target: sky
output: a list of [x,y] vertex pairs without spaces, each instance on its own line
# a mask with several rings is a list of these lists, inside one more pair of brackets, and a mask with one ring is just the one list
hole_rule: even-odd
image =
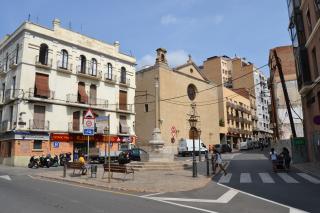
[[[119,41],[121,51],[128,54],[132,54],[137,60],[137,69],[147,65],[153,65],[155,60],[155,50],[160,47],[167,49],[169,65],[173,67],[186,63],[189,53],[194,61],[199,67],[207,58],[217,55],[223,55],[244,57],[258,67],[268,64],[268,55],[270,49],[277,46],[290,45],[291,43],[288,31],[288,16],[286,0],[160,0],[77,0],[11,0],[2,2],[0,17],[0,38],[13,32],[23,21],[27,20],[29,13],[32,22],[51,28],[53,18],[59,18],[63,27],[68,28],[111,44],[115,41]],[[264,69],[265,74],[268,75],[268,69]]]

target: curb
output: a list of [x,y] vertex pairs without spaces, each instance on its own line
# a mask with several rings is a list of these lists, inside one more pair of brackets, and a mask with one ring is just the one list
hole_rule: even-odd
[[193,190],[199,189],[204,187],[209,184],[212,179],[212,176],[203,176],[206,178],[206,182],[203,185],[196,188],[185,190],[167,191],[155,190],[151,190],[140,188],[132,188],[120,187],[110,186],[112,185],[107,186],[99,184],[92,183],[81,181],[72,180],[58,177],[50,177],[42,175],[29,175],[33,178],[35,178],[43,180],[54,181],[62,183],[62,182],[67,183],[74,185],[78,185],[82,186],[93,187],[101,189],[110,190],[114,190],[126,192],[141,193],[156,193],[161,192],[159,193],[179,192]]

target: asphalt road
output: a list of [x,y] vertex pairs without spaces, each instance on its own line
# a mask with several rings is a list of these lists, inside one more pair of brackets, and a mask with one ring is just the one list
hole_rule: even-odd
[[[98,188],[94,189],[63,183],[52,182],[30,178],[28,175],[39,170],[16,168],[0,167],[0,213],[31,213],[44,212],[49,213],[57,212],[61,213],[70,212],[84,213],[91,212],[107,213],[116,212],[146,213],[153,212],[207,212],[212,213],[219,212],[223,213],[232,212],[285,212],[301,212],[295,208],[311,212],[320,212],[318,203],[320,199],[319,190],[320,184],[313,183],[297,174],[300,171],[293,171],[289,173],[290,178],[281,176],[272,173],[270,163],[266,158],[264,154],[254,151],[249,151],[245,153],[240,153],[223,155],[223,159],[231,161],[227,170],[229,175],[225,176],[217,175],[207,187],[191,191],[160,194],[129,194],[121,192],[115,192],[105,191]],[[205,162],[199,164],[199,173],[205,174]],[[288,180],[295,181],[295,183],[287,183]],[[265,175],[260,177],[259,173],[263,173]]]

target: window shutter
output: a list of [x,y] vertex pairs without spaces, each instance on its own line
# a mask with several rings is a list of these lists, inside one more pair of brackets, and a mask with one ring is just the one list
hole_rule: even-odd
[[78,86],[78,91],[80,98],[80,100],[78,100],[79,102],[84,103],[88,103],[88,95],[86,93],[85,89],[85,85],[81,83],[79,83]]
[[80,111],[75,111],[77,112],[73,112],[73,131],[79,131],[80,129]]
[[119,94],[119,109],[123,110],[127,110],[127,92],[125,91],[120,91]]
[[44,74],[36,73],[35,82],[35,95],[38,96],[49,98],[50,91],[49,88],[49,76]]
[[34,115],[33,128],[38,129],[44,129],[45,125],[45,106],[39,106],[35,105],[34,108]]
[[90,88],[90,104],[96,105],[96,98],[97,94],[96,87],[95,85],[91,85]]

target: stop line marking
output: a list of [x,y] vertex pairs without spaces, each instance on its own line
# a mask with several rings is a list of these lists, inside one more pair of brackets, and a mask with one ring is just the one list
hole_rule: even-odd
[[12,180],[9,175],[4,175],[0,176],[0,178],[10,181]]

